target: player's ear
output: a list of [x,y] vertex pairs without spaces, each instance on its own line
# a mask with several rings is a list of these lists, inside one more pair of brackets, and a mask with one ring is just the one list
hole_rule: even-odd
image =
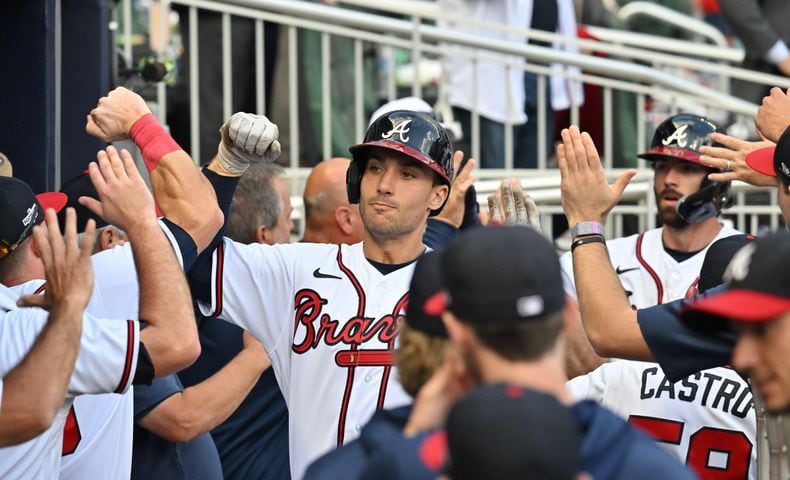
[[466,344],[469,340],[470,331],[471,327],[461,322],[451,311],[444,311],[441,315],[442,321],[444,324],[450,339],[455,345],[461,346]]
[[431,196],[429,200],[428,207],[429,210],[436,210],[440,208],[444,203],[449,194],[449,187],[444,184],[440,184],[433,187]]
[[337,226],[343,233],[343,234],[348,236],[353,234],[354,230],[353,220],[352,216],[351,207],[347,206],[340,206],[335,209],[333,213],[335,222]]
[[264,225],[260,225],[256,228],[255,235],[255,242],[263,244],[272,244],[274,241],[273,234],[273,230],[267,229]]
[[40,258],[40,251],[35,241],[34,235],[33,237],[32,235],[29,237],[30,249],[31,252],[35,257]]
[[98,239],[99,251],[102,251],[113,248],[120,239],[115,236],[113,227],[109,227],[100,230],[98,234],[99,238]]

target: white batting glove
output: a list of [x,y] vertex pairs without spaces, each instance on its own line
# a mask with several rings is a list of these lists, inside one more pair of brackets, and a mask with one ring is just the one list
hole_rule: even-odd
[[280,154],[280,145],[278,141],[279,131],[278,127],[265,116],[239,112],[233,115],[220,129],[221,139],[218,151],[218,157],[221,164],[227,171],[238,174],[246,171],[251,163],[272,163]]

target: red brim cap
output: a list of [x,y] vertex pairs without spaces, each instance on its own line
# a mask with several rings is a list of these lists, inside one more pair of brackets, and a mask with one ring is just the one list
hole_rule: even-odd
[[707,166],[699,161],[700,155],[698,152],[682,148],[665,146],[651,148],[649,151],[639,154],[638,157],[646,160],[653,161],[669,158],[674,158],[683,160],[700,165]]
[[432,160],[428,155],[402,143],[384,140],[378,140],[354,145],[349,147],[349,151],[354,154],[373,147],[377,147],[386,149],[401,153],[413,158],[441,176],[449,185],[451,181],[438,163]]
[[445,291],[439,291],[432,295],[424,302],[423,309],[424,313],[431,316],[438,317],[447,310],[448,297]]
[[773,146],[756,150],[747,155],[746,162],[751,169],[768,176],[776,177],[776,173],[774,169],[774,161],[775,147]]
[[768,321],[790,311],[790,299],[779,296],[752,290],[740,289],[732,289],[717,295],[712,295],[689,304],[686,310],[692,313],[700,313],[709,316],[714,316],[733,321],[753,323],[760,323]]
[[47,192],[36,195],[36,197],[39,203],[44,210],[49,208],[54,209],[56,213],[60,212],[64,208],[68,201],[68,198],[66,194],[59,192]]

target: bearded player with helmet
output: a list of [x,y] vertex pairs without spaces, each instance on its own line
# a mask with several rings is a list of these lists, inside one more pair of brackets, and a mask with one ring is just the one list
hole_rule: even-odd
[[[609,257],[632,307],[638,309],[681,299],[695,289],[702,263],[709,246],[716,240],[741,233],[720,223],[718,216],[730,202],[730,183],[710,181],[707,175],[716,171],[700,163],[700,147],[714,145],[710,134],[718,131],[716,124],[706,118],[691,114],[678,114],[667,119],[657,128],[649,150],[638,156],[651,163],[655,173],[653,186],[661,226],[636,235],[606,241]],[[662,370],[655,363],[615,360],[569,382],[569,387],[576,397],[595,399],[646,430],[702,478],[755,478],[755,419],[750,390],[744,380],[732,370],[721,367],[702,371],[674,384],[667,380]],[[582,222],[572,227],[572,250],[603,232],[603,226],[594,222]],[[576,298],[571,253],[567,253],[561,259],[566,292]]]
[[[204,302],[203,311],[245,328],[264,344],[289,410],[289,441],[292,478],[302,478],[305,468],[318,456],[357,437],[363,426],[377,409],[399,407],[411,401],[398,382],[393,357],[398,329],[408,297],[408,288],[416,260],[427,250],[422,239],[428,217],[439,213],[447,200],[453,176],[453,149],[444,127],[424,113],[400,110],[384,114],[370,125],[363,143],[351,147],[352,158],[347,175],[349,202],[358,204],[365,229],[363,242],[352,245],[307,244],[275,245],[243,245],[219,237],[210,256],[201,258],[190,274],[194,295]],[[223,128],[223,147],[204,173],[213,184],[221,207],[226,209],[238,178],[243,174],[250,162],[272,161],[264,155],[252,156],[233,147],[233,139],[254,146],[265,132],[257,126],[255,116],[237,117]]]

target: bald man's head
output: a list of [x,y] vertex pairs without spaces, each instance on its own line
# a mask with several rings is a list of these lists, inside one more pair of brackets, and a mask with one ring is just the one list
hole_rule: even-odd
[[335,157],[323,161],[317,164],[312,170],[308,177],[305,186],[304,195],[305,201],[309,198],[314,198],[322,193],[337,190],[342,190],[344,194],[346,190],[346,172],[350,163],[349,159],[341,157]]
[[304,241],[320,243],[356,243],[362,240],[362,226],[357,205],[348,204],[346,184],[346,172],[350,163],[349,158],[335,157],[323,161],[314,167],[307,179],[303,196],[305,211],[305,227]]

